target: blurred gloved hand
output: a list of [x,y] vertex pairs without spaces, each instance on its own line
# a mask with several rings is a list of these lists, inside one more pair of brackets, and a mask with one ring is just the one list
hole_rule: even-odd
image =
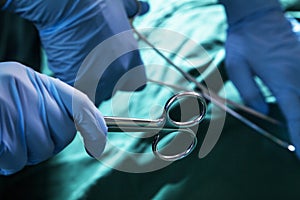
[[225,6],[229,25],[226,43],[226,64],[228,75],[239,91],[246,104],[259,111],[264,113],[268,113],[268,107],[263,96],[254,79],[255,76],[259,77],[270,90],[275,97],[286,119],[288,126],[292,143],[296,146],[296,153],[300,159],[300,63],[300,43],[295,33],[293,32],[290,24],[284,16],[279,3],[275,0],[256,0],[249,2],[245,0],[220,0]]
[[[95,81],[90,83],[96,85],[97,90],[93,97],[89,96],[98,104],[102,101],[111,97],[114,88],[117,82],[126,72],[135,67],[139,66],[141,67],[123,81],[124,88],[119,88],[126,90],[135,89],[146,82],[145,70],[137,48],[137,43],[132,33],[128,34],[122,38],[117,38],[107,46],[106,51],[115,58],[112,62],[108,63],[108,58],[103,58],[101,54],[93,54],[94,58],[88,58],[91,60],[99,60],[96,67],[94,62],[87,62],[86,65],[82,65],[83,61],[96,46],[112,36],[131,29],[126,12],[133,13],[137,10],[137,4],[132,0],[121,0],[62,0],[58,1],[48,0],[37,0],[33,1],[25,0],[8,0],[2,9],[15,13],[35,24],[39,32],[48,60],[48,66],[57,78],[71,85],[87,76],[90,81]],[[129,50],[125,54],[119,55],[119,48]],[[82,88],[78,86],[79,89],[86,93],[91,93],[87,87]],[[143,3],[143,13],[147,11],[147,4]],[[97,68],[97,73],[89,73],[92,68]]]
[[73,140],[76,132],[76,126],[83,138],[85,146],[89,153],[96,158],[100,156],[104,149],[106,141],[106,136],[107,128],[101,114],[98,110],[86,95],[61,81],[38,73],[20,64],[11,62],[0,63],[0,163],[0,174],[7,175],[17,172],[27,165],[31,165],[39,163],[49,158],[59,152]]

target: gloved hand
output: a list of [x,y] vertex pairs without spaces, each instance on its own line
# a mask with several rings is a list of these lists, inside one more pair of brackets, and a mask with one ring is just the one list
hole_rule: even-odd
[[[89,76],[88,80],[96,80],[96,82],[89,83],[97,86],[96,101],[97,106],[102,101],[111,97],[114,88],[117,82],[126,72],[135,67],[144,66],[137,48],[137,43],[132,34],[128,34],[120,40],[116,39],[109,45],[106,51],[116,58],[109,66],[99,64],[103,63],[107,64],[107,58],[102,58],[102,55],[94,55],[95,58],[89,60],[98,59],[97,66],[92,62],[86,62],[90,65],[81,66],[84,60],[95,47],[99,44],[112,36],[131,29],[125,9],[130,13],[137,9],[137,5],[132,3],[133,0],[128,1],[118,0],[62,0],[58,1],[48,0],[37,0],[33,1],[23,0],[8,0],[2,9],[15,13],[35,24],[39,32],[48,60],[48,66],[57,78],[73,86],[76,79],[80,82],[85,76]],[[130,85],[124,90],[130,90],[135,87],[135,83],[139,85],[146,82],[146,79],[144,67],[140,67],[135,72],[124,81],[124,85]],[[122,47],[136,49],[123,55],[118,55],[119,51],[115,51]],[[91,68],[101,69],[94,73],[87,73],[91,71]],[[92,91],[82,91],[89,94]],[[90,90],[86,87],[81,90]],[[95,93],[93,97],[88,96],[94,100]],[[85,70],[78,70],[83,67]],[[135,6],[131,8],[130,5]]]
[[259,111],[264,113],[268,113],[268,107],[262,94],[254,80],[255,76],[259,77],[270,90],[275,97],[286,119],[292,143],[296,146],[296,154],[300,159],[300,77],[300,43],[295,33],[293,33],[290,23],[284,16],[279,3],[275,0],[256,0],[249,2],[245,0],[220,0],[225,6],[229,25],[227,38],[225,47],[226,49],[226,57],[225,62],[227,69],[228,75],[237,88],[246,104]]
[[86,95],[61,81],[38,73],[20,64],[11,62],[0,63],[0,158],[0,174],[7,175],[17,172],[27,165],[31,165],[39,163],[49,158],[59,152],[73,140],[76,132],[76,126],[83,138],[85,146],[89,153],[96,158],[100,156],[104,149],[106,141],[106,136],[107,128],[101,114],[98,110]]

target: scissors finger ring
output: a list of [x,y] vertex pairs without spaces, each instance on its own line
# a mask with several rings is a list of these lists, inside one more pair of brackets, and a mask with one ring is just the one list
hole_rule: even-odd
[[[190,154],[195,147],[197,142],[196,134],[189,128],[198,124],[202,121],[206,114],[207,107],[206,103],[204,99],[199,93],[191,92],[181,92],[171,97],[166,103],[164,107],[162,115],[157,119],[141,119],[137,118],[115,117],[104,117],[105,120],[108,127],[108,132],[152,132],[150,133],[156,132],[152,145],[152,150],[155,156],[163,160],[168,161],[175,161],[183,158]],[[183,134],[191,136],[192,140],[188,146],[183,152],[177,153],[173,155],[167,155],[162,153],[159,149],[159,144],[163,139],[162,134],[167,135],[177,135],[173,137],[176,137]],[[180,116],[179,115],[180,119],[174,119],[174,115],[173,111],[176,108],[180,108],[180,110],[186,111],[186,106],[182,106],[184,101],[188,101],[189,107],[192,105],[192,110],[198,112],[193,116],[189,117],[185,116]],[[197,106],[194,104],[190,104],[191,99],[193,102],[197,101]],[[184,112],[180,115],[186,115]],[[178,134],[173,134],[176,132]],[[196,108],[198,105],[198,109]]]

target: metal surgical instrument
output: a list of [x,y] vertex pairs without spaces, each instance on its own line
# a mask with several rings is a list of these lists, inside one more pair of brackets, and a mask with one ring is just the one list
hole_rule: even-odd
[[[159,55],[168,63],[172,66],[185,78],[191,83],[193,83],[199,91],[199,92],[204,98],[217,106],[222,109],[233,117],[237,119],[246,125],[273,142],[282,147],[292,152],[296,150],[294,146],[283,140],[275,136],[262,128],[256,124],[240,114],[232,108],[236,108],[242,110],[251,115],[267,121],[280,126],[281,123],[274,119],[245,106],[236,103],[227,99],[221,97],[217,94],[212,91],[209,91],[207,88],[188,73],[183,70],[167,57],[159,50],[145,37],[140,33],[132,26],[135,34],[144,42],[148,45]],[[156,81],[157,83],[177,89],[180,87]],[[187,91],[187,89],[181,88],[182,91]]]
[[[155,133],[154,139],[152,145],[152,150],[155,155],[159,158],[166,161],[173,161],[178,160],[185,157],[192,152],[197,143],[196,135],[190,128],[193,126],[197,125],[202,121],[206,114],[207,107],[204,98],[198,93],[192,92],[184,92],[178,93],[171,97],[166,103],[163,110],[161,117],[153,120],[149,119],[128,118],[122,117],[104,117],[106,123],[108,127],[108,132],[148,132]],[[170,134],[176,132],[179,134],[187,134],[191,136],[192,140],[187,148],[183,152],[177,153],[173,155],[167,155],[162,153],[159,149],[158,145],[162,139],[162,134],[166,135]],[[175,106],[181,106],[181,101],[189,99],[196,99],[199,106],[199,114],[190,118],[186,121],[182,121],[178,120],[172,118],[170,114],[171,109]]]

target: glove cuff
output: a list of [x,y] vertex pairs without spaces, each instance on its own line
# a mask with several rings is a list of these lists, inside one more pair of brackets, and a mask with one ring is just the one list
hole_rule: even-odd
[[271,9],[278,9],[282,10],[281,4],[280,4],[278,0],[254,0],[250,1],[246,0],[219,0],[220,3],[224,5],[226,13],[228,24],[231,25],[236,23],[242,20],[247,17],[252,15],[255,13]]

